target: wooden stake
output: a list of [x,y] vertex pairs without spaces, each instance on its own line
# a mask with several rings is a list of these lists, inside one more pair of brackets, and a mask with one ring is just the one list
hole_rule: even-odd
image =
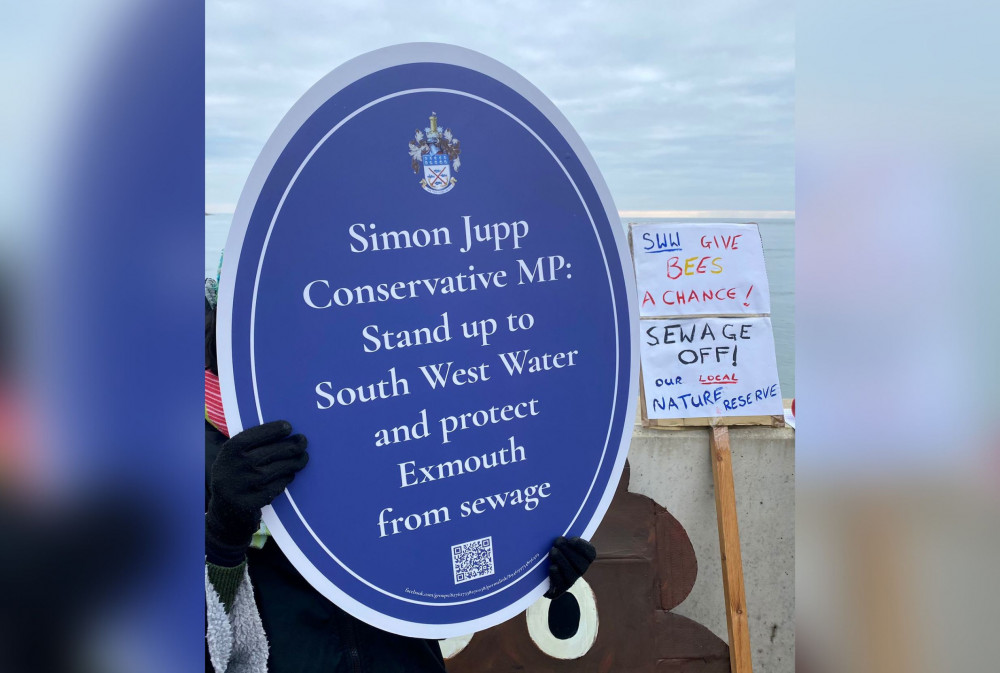
[[724,591],[732,673],[752,673],[751,650],[742,563],[729,436],[727,426],[711,427],[710,445],[711,450]]

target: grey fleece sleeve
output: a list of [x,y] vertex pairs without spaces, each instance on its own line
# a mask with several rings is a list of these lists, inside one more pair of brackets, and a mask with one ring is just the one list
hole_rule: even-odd
[[234,568],[223,568],[206,563],[205,580],[207,615],[207,640],[210,658],[215,673],[266,673],[267,665],[268,645],[255,602],[245,562]]

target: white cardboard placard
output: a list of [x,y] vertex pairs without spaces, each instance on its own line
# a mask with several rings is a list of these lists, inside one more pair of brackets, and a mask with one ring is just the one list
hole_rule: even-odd
[[659,223],[632,225],[632,244],[641,317],[726,314],[770,314],[769,290],[760,235],[757,224],[706,223]]
[[783,413],[781,392],[778,381],[771,321],[768,317],[726,318],[659,319],[644,320],[641,325],[640,348],[643,367],[643,382],[647,416],[652,419],[669,419],[705,417],[771,415]]

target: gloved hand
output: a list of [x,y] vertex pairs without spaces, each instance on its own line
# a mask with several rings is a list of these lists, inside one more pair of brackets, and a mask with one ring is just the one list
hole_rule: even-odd
[[575,537],[570,539],[560,536],[555,541],[549,552],[550,565],[549,569],[550,589],[543,595],[550,599],[556,599],[570,589],[576,580],[584,574],[597,555],[596,549],[587,541],[579,537]]
[[287,487],[296,473],[306,465],[308,459],[306,438],[300,434],[289,436],[292,427],[287,421],[275,421],[241,431],[223,444],[212,468],[210,487],[211,494],[206,515],[206,554],[208,561],[216,565],[232,567],[240,564],[259,525],[262,509]]

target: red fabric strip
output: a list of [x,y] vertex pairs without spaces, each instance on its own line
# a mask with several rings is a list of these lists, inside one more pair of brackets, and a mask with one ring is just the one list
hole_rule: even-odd
[[209,421],[221,432],[227,437],[230,436],[226,422],[221,397],[221,391],[218,377],[206,368],[205,373],[205,387],[206,415]]

